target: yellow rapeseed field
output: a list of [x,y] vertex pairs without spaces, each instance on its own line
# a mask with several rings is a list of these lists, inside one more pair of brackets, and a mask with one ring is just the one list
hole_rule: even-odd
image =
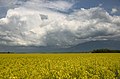
[[90,54],[0,54],[0,79],[120,79],[120,54],[94,54],[88,53]]

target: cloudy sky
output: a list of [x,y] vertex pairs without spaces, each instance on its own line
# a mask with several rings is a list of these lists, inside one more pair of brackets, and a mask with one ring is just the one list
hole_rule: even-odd
[[116,40],[120,41],[120,0],[0,0],[0,45],[15,46],[57,46],[61,47],[66,46],[73,46],[82,43],[90,41],[101,40]]

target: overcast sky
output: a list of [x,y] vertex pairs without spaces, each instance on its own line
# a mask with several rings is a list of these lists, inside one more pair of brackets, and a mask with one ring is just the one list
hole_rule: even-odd
[[17,46],[68,46],[72,46],[85,42],[96,40],[120,40],[120,0],[0,0],[0,45]]

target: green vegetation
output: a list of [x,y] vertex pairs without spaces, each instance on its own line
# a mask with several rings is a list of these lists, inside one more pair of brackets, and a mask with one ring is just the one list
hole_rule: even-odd
[[14,54],[14,52],[0,52],[0,54]]
[[93,54],[90,53],[86,54],[0,54],[0,79],[120,79],[120,54],[116,53],[118,54]]
[[95,49],[97,50],[93,50],[92,53],[120,53],[120,50],[116,50],[104,49]]

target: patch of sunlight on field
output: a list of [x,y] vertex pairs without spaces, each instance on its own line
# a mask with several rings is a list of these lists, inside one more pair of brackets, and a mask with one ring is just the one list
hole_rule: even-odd
[[0,79],[120,79],[120,54],[92,54],[88,53],[90,54],[0,54]]

